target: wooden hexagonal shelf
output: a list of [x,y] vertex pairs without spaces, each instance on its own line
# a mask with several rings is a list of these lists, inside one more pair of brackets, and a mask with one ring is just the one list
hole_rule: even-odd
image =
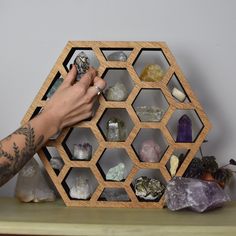
[[[134,179],[146,173],[153,173],[165,183],[171,179],[167,166],[170,156],[177,150],[187,150],[184,161],[178,169],[176,176],[182,176],[204,140],[211,126],[206,115],[167,46],[164,42],[115,42],[81,41],[70,41],[65,47],[22,121],[23,124],[36,115],[45,104],[52,86],[57,80],[65,78],[68,72],[70,63],[73,63],[73,59],[79,51],[88,52],[92,65],[96,67],[100,76],[108,81],[113,76],[107,76],[107,73],[123,70],[130,76],[127,86],[129,93],[127,100],[119,102],[109,101],[102,95],[99,99],[99,104],[95,116],[89,121],[82,122],[75,126],[66,129],[54,140],[50,140],[38,153],[46,169],[62,198],[67,206],[88,207],[97,207],[162,208],[164,203],[163,197],[156,201],[142,201],[136,197],[133,187]],[[109,113],[121,114],[129,120],[129,134],[125,142],[107,142],[103,133],[103,128]],[[141,162],[138,156],[138,146],[149,134],[153,137],[161,140],[164,144],[161,161],[157,163]],[[75,176],[86,173],[93,179],[92,196],[87,200],[72,199],[69,194],[69,184],[67,178],[71,175],[72,181]],[[175,127],[178,121],[178,115],[182,113],[193,113],[193,118],[198,120],[195,125],[195,132],[194,141],[190,143],[179,143],[175,141]],[[81,135],[92,140],[93,150],[91,161],[74,161],[71,157],[71,148],[68,142],[75,137],[79,137]],[[147,105],[158,100],[164,100],[165,106],[165,113],[160,122],[142,122],[136,113],[136,105]],[[111,163],[116,163],[121,159],[129,166],[124,182],[105,181],[104,174],[107,170],[107,166],[102,166]],[[144,82],[139,79],[141,71],[146,64],[160,64],[165,70],[164,78],[159,82]],[[106,201],[101,196],[103,192],[110,189],[127,195],[127,200],[116,200]],[[170,87],[177,83],[187,96],[186,102],[179,102],[172,96]],[[129,58],[125,61],[107,61],[107,54],[118,50],[126,51]],[[59,171],[55,171],[50,164],[50,159],[53,152],[60,156],[63,160],[63,168]]]

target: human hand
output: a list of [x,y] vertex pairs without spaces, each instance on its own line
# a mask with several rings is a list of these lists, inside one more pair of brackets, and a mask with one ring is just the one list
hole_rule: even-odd
[[48,115],[50,119],[57,128],[59,130],[77,123],[92,116],[94,102],[98,99],[98,88],[104,90],[106,83],[104,80],[97,76],[97,72],[94,68],[90,68],[84,76],[76,83],[77,70],[75,66],[73,65],[72,69],[71,69],[61,85],[52,97],[47,102],[44,108],[43,113]]

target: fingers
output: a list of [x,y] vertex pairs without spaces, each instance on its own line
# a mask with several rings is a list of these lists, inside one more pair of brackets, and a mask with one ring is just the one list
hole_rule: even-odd
[[77,70],[75,65],[73,65],[71,69],[67,75],[64,81],[65,84],[72,85],[74,84],[77,76]]
[[92,84],[97,73],[97,72],[94,68],[90,67],[86,73],[87,74],[84,74],[77,84],[74,86],[80,86],[84,87],[85,90],[87,90],[91,84]]
[[106,87],[106,83],[105,80],[102,79],[98,77],[95,77],[94,80],[94,85],[89,87],[87,91],[87,94],[89,97],[93,97],[100,94],[105,88]]

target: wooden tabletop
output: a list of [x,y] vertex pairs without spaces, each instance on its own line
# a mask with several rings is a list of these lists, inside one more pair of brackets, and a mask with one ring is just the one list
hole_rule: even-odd
[[123,235],[136,236],[143,235],[148,236],[155,235],[173,235],[177,236],[190,235],[221,235],[236,235],[236,202],[232,202],[227,204],[222,208],[205,213],[197,213],[185,210],[184,211],[172,212],[167,209],[128,209],[106,208],[84,208],[66,207],[62,201],[47,203],[21,203],[17,200],[13,198],[0,198],[0,234],[47,235],[100,235],[119,236]]

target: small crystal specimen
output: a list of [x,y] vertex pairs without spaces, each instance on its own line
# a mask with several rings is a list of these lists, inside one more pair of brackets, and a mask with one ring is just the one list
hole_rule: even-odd
[[75,183],[70,189],[70,190],[69,194],[71,198],[81,199],[85,200],[89,198],[91,196],[91,192],[89,184],[89,180],[88,179],[81,176],[80,177],[76,177],[75,182]]
[[161,151],[160,147],[154,140],[150,139],[151,140],[145,140],[142,144],[140,150],[140,157],[141,161],[146,162],[159,162],[161,157]]
[[58,156],[55,156],[50,159],[50,163],[52,168],[60,171],[64,165],[62,158]]
[[116,51],[118,52],[114,52],[109,55],[108,54],[107,60],[110,61],[123,61],[123,62],[127,61],[127,55],[122,51]]
[[35,202],[50,201],[54,201],[56,197],[54,190],[49,187],[48,182],[45,178],[45,177],[39,165],[33,157],[20,171],[18,176],[16,185],[15,194],[18,199],[23,202]]
[[73,154],[73,158],[71,159],[76,160],[90,160],[92,155],[92,146],[88,143],[84,143],[80,144],[74,144]]
[[75,66],[76,65],[78,73],[78,79],[80,79],[86,72],[89,68],[90,64],[90,62],[88,57],[82,50],[76,57],[74,61]]
[[185,208],[189,208],[195,211],[199,212],[203,212],[207,210],[216,208],[223,205],[223,204],[231,199],[229,197],[216,182],[204,181],[197,179],[188,178],[180,177],[175,177],[170,181],[168,182],[165,193],[165,200],[169,209],[173,211],[179,210]]
[[107,123],[107,141],[113,141],[117,142],[121,141],[125,141],[125,140],[127,136],[127,132],[126,127],[124,121],[121,120],[117,118],[111,118]]
[[151,65],[147,65],[143,70],[141,74],[140,78],[142,81],[151,82],[157,82],[162,80],[164,76],[164,72],[160,66],[156,64],[149,64]]
[[186,97],[185,93],[184,93],[178,89],[177,88],[173,88],[172,92],[172,96],[175,97],[178,101],[183,102],[185,102],[183,101],[187,98]]
[[139,118],[142,122],[152,122],[157,121],[157,122],[161,121],[162,118],[164,114],[164,110],[158,107],[154,106],[139,106],[141,107],[136,107],[135,110]]
[[120,82],[117,82],[115,85],[109,88],[108,89],[106,92],[106,96],[107,100],[114,101],[122,101],[126,100],[126,99],[128,96],[128,92],[124,84]]
[[106,180],[118,181],[122,181],[125,177],[124,176],[125,168],[125,164],[123,163],[119,163],[119,164],[109,169],[106,175]]
[[63,82],[63,78],[59,77],[61,78],[58,78],[47,93],[47,98],[50,98],[56,91]]
[[178,124],[177,138],[176,142],[192,142],[192,123],[190,118],[185,114],[179,119]]
[[151,178],[145,177],[147,176],[143,176],[136,179],[135,184],[135,195],[145,200],[158,200],[163,195],[165,188],[166,187],[162,184],[161,184],[159,180]]
[[172,155],[170,159],[170,172],[172,177],[175,175],[179,165],[179,159],[176,155]]
[[129,197],[124,189],[116,188],[106,188],[102,193],[100,197],[100,199],[105,199],[107,201],[130,201]]

